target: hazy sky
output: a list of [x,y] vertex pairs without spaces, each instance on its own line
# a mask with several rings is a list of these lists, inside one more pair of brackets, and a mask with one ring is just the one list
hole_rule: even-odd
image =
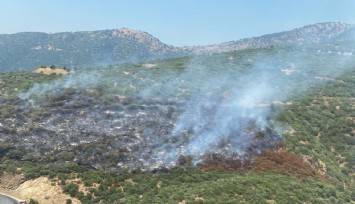
[[27,31],[58,32],[67,31],[86,31],[127,27],[133,29],[145,31],[153,35],[165,43],[178,46],[187,45],[202,45],[218,43],[266,34],[283,31],[309,24],[320,22],[342,22],[355,24],[355,0],[0,0],[0,34]]

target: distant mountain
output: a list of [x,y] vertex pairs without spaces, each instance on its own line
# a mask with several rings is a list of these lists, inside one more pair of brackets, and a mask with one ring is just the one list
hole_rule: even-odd
[[[264,48],[274,46],[297,45],[303,45],[323,42],[336,37],[343,35],[352,29],[354,25],[342,23],[330,22],[328,23],[321,23],[309,25],[299,28],[288,31],[272,34],[265,35],[258,37],[247,38],[235,41],[212,45],[202,46],[198,46],[184,47],[184,50],[192,52],[195,54],[199,54],[221,52],[225,52],[246,49]],[[355,35],[354,35],[351,35],[353,40]],[[348,37],[350,35],[345,35]]]
[[179,56],[183,55],[183,51],[179,48],[167,45],[161,42],[151,35],[145,32],[124,28],[115,30],[106,30],[87,32],[67,32],[50,34],[34,32],[28,32],[12,34],[6,34],[0,35],[0,70],[32,69],[40,65],[49,65],[54,64],[58,66],[86,66],[138,61]]
[[4,34],[0,35],[0,70],[9,70],[32,69],[41,65],[49,65],[54,64],[58,66],[92,66],[131,62],[154,60],[155,59],[168,58],[199,54],[206,54],[220,52],[225,52],[237,50],[261,48],[276,46],[299,45],[304,45],[325,42],[331,39],[353,39],[354,33],[354,25],[339,23],[319,23],[283,32],[256,37],[243,39],[219,44],[203,46],[196,46],[176,47],[165,44],[161,42],[156,38],[145,32],[133,30],[126,28],[111,30],[76,32],[67,32],[50,34],[35,32],[28,32],[12,34]]

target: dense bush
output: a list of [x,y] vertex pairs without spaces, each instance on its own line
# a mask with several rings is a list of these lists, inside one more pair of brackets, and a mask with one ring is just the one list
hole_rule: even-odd
[[73,197],[77,196],[78,192],[79,193],[78,189],[79,191],[79,186],[77,184],[71,183],[69,184],[64,186],[63,189],[64,192],[69,194],[69,195]]

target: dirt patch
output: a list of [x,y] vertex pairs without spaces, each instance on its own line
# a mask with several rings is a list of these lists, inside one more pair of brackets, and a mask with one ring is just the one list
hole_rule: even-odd
[[346,82],[342,80],[338,80],[333,78],[324,77],[316,76],[315,79],[322,80],[331,81],[335,81],[340,83],[344,83],[345,85]]
[[355,124],[355,117],[348,117],[345,119],[353,121]]
[[0,192],[18,199],[28,201],[32,198],[38,201],[42,204],[49,204],[66,203],[66,199],[71,199],[73,204],[80,204],[81,202],[75,198],[71,198],[70,196],[63,193],[61,186],[55,185],[46,177],[41,177],[33,180],[29,180],[24,182],[24,176],[17,174],[13,174],[4,172],[0,177]]
[[327,168],[325,163],[319,159],[318,160],[318,171],[321,175],[325,175],[327,172]]
[[195,201],[198,202],[203,203],[204,199],[203,197],[197,196],[196,198],[195,196]]
[[156,185],[158,187],[156,188],[161,188],[162,182],[160,181],[158,181]]
[[294,69],[281,69],[282,72],[286,75],[290,75],[296,70]]
[[287,133],[291,136],[294,136],[296,132],[295,129],[291,128],[290,130],[284,132]]
[[24,181],[24,177],[22,175],[9,173],[5,172],[0,175],[0,188],[12,190],[14,190],[20,186],[20,184]]
[[310,144],[308,143],[310,142],[301,140],[300,139],[299,144],[305,145]]
[[151,64],[148,63],[141,65],[148,68],[152,68],[157,66],[157,64]]
[[20,199],[28,200],[31,198],[37,200],[39,203],[44,204],[51,204],[66,203],[66,199],[71,199],[73,204],[78,204],[82,203],[78,200],[74,198],[72,198],[68,195],[64,194],[61,187],[52,183],[47,177],[40,177],[38,178],[33,180],[29,180],[23,183],[14,191],[14,195],[18,195]]
[[1,173],[0,178],[0,193],[4,194],[11,197],[21,200],[24,200],[22,196],[18,194],[14,191],[18,186],[20,186],[24,179],[25,178],[21,175],[4,172],[5,173]]
[[132,178],[129,178],[125,180],[125,182],[131,184],[135,184],[137,182],[134,182]]
[[68,74],[68,71],[67,71],[63,69],[54,69],[50,68],[46,67],[48,68],[39,68],[33,71],[35,73],[43,74],[48,75],[54,74],[59,75],[64,75]]
[[278,203],[274,200],[266,200],[266,203],[269,204],[275,204]]

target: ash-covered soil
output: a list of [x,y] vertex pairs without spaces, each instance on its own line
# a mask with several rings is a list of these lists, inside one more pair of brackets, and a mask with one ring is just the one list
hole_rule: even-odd
[[[14,145],[16,149],[25,154],[24,159],[44,161],[73,161],[97,168],[102,167],[137,169],[146,169],[151,170],[157,168],[174,166],[178,160],[179,156],[193,156],[194,161],[198,162],[211,153],[248,159],[252,156],[261,153],[263,150],[273,148],[280,138],[278,134],[270,128],[260,128],[254,121],[249,121],[248,127],[237,128],[228,135],[220,135],[217,144],[199,144],[203,146],[207,146],[215,151],[204,151],[197,154],[191,155],[190,143],[195,137],[193,128],[178,132],[174,132],[177,121],[186,107],[186,101],[156,99],[146,100],[137,98],[133,99],[122,99],[118,96],[113,98],[115,101],[114,106],[103,106],[104,100],[86,98],[86,105],[81,99],[80,107],[72,104],[79,103],[78,96],[86,94],[73,91],[71,96],[68,89],[65,96],[56,96],[40,106],[35,108],[26,108],[29,102],[20,100],[16,102],[16,113],[2,122],[0,128],[0,136],[2,140]],[[234,137],[244,137],[249,139],[238,144],[231,143]],[[209,113],[218,107],[205,107],[205,114]],[[238,145],[238,149],[234,149],[234,145]],[[204,127],[206,132],[209,127]]]

